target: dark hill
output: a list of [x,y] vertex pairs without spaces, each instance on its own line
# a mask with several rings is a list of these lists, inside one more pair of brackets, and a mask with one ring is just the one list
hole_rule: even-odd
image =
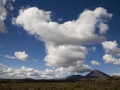
[[82,78],[84,78],[84,76],[78,75],[70,75],[72,76],[67,76],[66,79],[69,80],[78,80]]
[[102,72],[98,70],[94,70],[92,71],[84,77],[93,78],[98,78],[109,77],[107,78],[111,77],[105,73]]

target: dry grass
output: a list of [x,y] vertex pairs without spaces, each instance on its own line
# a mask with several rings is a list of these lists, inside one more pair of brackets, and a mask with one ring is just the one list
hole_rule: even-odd
[[70,82],[71,81],[67,82],[47,82],[31,83],[0,83],[0,90],[120,90],[120,79],[93,79],[91,80],[85,80]]

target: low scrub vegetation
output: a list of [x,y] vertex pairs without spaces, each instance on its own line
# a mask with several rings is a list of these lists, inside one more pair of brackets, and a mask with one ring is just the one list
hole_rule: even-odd
[[53,82],[41,82],[23,83],[25,82],[21,83],[2,83],[1,81],[0,86],[0,90],[120,90],[120,79],[116,78],[118,79],[87,79],[76,81],[63,81],[57,82],[59,81]]

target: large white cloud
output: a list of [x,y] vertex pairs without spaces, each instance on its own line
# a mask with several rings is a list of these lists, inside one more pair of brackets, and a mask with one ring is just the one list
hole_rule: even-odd
[[[53,22],[51,18],[51,11],[47,11],[41,10],[36,7],[31,7],[26,9],[22,9],[19,11],[19,15],[15,18],[14,17],[12,23],[18,26],[22,26],[30,35],[34,35],[38,39],[44,42],[45,42],[46,50],[47,55],[46,56],[44,60],[46,61],[46,65],[54,67],[55,66],[59,68],[67,68],[67,71],[74,73],[75,72],[79,72],[79,73],[92,70],[89,66],[84,64],[84,60],[88,52],[87,48],[81,45],[100,43],[106,40],[106,37],[102,34],[105,34],[109,27],[108,26],[104,19],[107,18],[111,18],[112,16],[112,14],[107,13],[107,10],[103,8],[100,7],[95,9],[94,11],[88,10],[83,11],[79,16],[77,20],[69,21],[60,24],[57,22]],[[97,34],[95,30],[99,28],[99,33]]]
[[88,49],[86,47],[82,46],[65,45],[57,46],[59,47],[50,46],[50,45],[48,46],[46,45],[47,50],[46,51],[47,54],[45,58],[46,64],[48,66],[54,66],[59,67],[55,70],[59,70],[58,71],[62,69],[61,74],[62,72],[63,74],[63,70],[65,74],[67,72],[74,73],[80,73],[87,72],[92,70],[92,68],[87,65],[84,64],[84,60],[88,51]]
[[4,21],[6,19],[7,15],[7,11],[5,7],[6,5],[7,9],[8,9],[12,11],[14,8],[11,3],[16,1],[14,0],[0,0],[0,33],[4,33],[8,32],[6,29],[6,27]]
[[[68,44],[87,44],[98,43],[103,41],[106,40],[106,37],[102,35],[102,36],[95,34],[95,31],[98,26],[99,28],[99,24],[104,24],[104,20],[103,22],[102,17],[111,18],[112,14],[107,13],[107,11],[103,8],[100,7],[95,9],[94,11],[86,10],[82,13],[79,16],[77,20],[69,21],[66,22],[62,24],[60,24],[56,22],[52,22],[51,17],[51,12],[49,11],[45,11],[41,10],[36,7],[32,7],[27,9],[21,9],[19,12],[19,14],[16,19],[15,17],[13,20],[13,24],[23,26],[26,31],[32,35],[38,35],[38,37],[42,40],[47,43],[51,43],[55,45]],[[100,28],[101,30],[101,27]]]
[[0,31],[1,33],[5,33],[6,31],[4,20],[6,19],[7,13],[6,8],[5,10],[4,4],[7,2],[4,0],[0,0]]

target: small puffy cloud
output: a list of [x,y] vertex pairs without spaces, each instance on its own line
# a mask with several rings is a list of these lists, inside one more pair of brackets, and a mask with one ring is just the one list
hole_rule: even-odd
[[91,60],[91,64],[97,66],[101,65],[100,64],[98,61],[93,60],[92,62]]
[[117,58],[116,58],[110,54],[106,54],[103,56],[103,61],[104,59],[105,63],[111,63],[115,65],[120,65],[120,57],[119,59]]
[[5,57],[11,59],[15,59],[15,57],[13,56],[5,55]]
[[13,59],[18,59],[23,61],[27,61],[28,56],[29,57],[28,53],[27,55],[25,51],[16,51],[14,54],[14,56],[6,55],[5,56],[6,58]]
[[14,54],[16,58],[23,61],[27,61],[28,56],[29,58],[28,53],[27,55],[24,50],[23,52],[20,51],[16,52],[14,53],[16,54]]
[[108,53],[115,55],[120,56],[120,48],[117,47],[118,45],[116,41],[106,41],[102,43],[103,47],[104,50],[105,48],[105,52]]
[[[47,66],[54,67],[62,68],[66,69],[66,71],[73,73],[81,73],[92,70],[92,68],[87,65],[84,64],[84,60],[88,52],[88,49],[84,46],[82,45],[87,45],[91,44],[100,43],[106,40],[106,37],[102,34],[105,34],[107,31],[109,27],[107,29],[107,23],[105,19],[112,18],[112,14],[108,13],[107,10],[101,7],[99,7],[92,11],[93,10],[84,10],[79,16],[76,20],[68,21],[65,22],[61,24],[57,22],[52,21],[51,16],[52,11],[47,11],[39,9],[36,7],[28,7],[27,9],[23,8],[19,10],[19,15],[15,18],[13,18],[12,22],[14,25],[21,26],[23,27],[25,31],[26,31],[31,35],[33,35],[38,39],[44,42],[45,43],[46,51],[46,55],[44,61],[45,61]],[[99,27],[99,29],[100,34],[95,32]]]

